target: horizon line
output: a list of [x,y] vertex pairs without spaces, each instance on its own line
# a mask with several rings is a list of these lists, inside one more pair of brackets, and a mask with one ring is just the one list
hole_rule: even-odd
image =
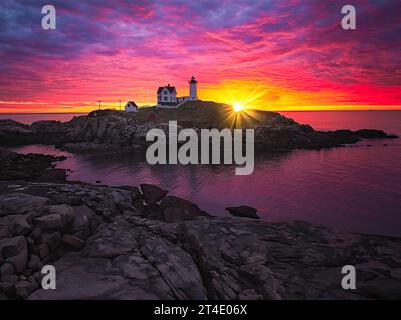
[[[401,109],[356,109],[352,110],[348,109],[318,109],[310,110],[312,109],[298,110],[270,110],[254,109],[250,109],[256,111],[274,112],[278,113],[283,112],[362,112],[370,112],[374,111],[378,112],[391,111],[401,111]],[[30,115],[51,114],[84,114],[82,115],[88,114],[94,111],[97,111],[98,109],[94,109],[94,110],[83,112],[22,112],[8,113],[4,113],[0,112],[0,115]],[[121,111],[125,112],[124,110],[106,109],[99,109],[101,110],[110,110]]]

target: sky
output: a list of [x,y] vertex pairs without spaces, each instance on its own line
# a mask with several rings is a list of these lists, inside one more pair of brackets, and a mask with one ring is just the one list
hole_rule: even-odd
[[[100,99],[103,107],[118,107],[120,99],[123,105],[130,99],[141,105],[155,105],[157,87],[169,84],[176,86],[179,96],[188,95],[188,80],[193,75],[198,79],[198,94],[200,99],[228,103],[239,102],[250,108],[270,110],[390,109],[401,109],[401,0],[349,0],[345,1],[297,0],[218,0],[148,0],[126,1],[120,0],[74,1],[1,0],[0,9],[0,113],[33,112],[85,112],[95,109]],[[341,26],[341,7],[350,3],[356,7],[356,30],[343,30]],[[40,24],[44,15],[41,10],[44,4],[52,4],[56,9],[56,30],[44,30]]]

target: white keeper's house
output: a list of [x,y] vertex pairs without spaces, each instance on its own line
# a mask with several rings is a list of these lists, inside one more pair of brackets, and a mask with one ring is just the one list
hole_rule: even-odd
[[131,101],[130,102],[129,100],[125,106],[125,111],[128,112],[138,112],[138,107],[135,102]]
[[175,87],[169,84],[163,87],[159,87],[157,93],[157,108],[176,108],[183,103],[187,101],[198,101],[197,94],[197,81],[193,75],[189,82],[189,96],[177,97],[177,92]]

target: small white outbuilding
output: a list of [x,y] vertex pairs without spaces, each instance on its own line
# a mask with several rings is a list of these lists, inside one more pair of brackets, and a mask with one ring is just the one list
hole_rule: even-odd
[[125,106],[125,111],[128,112],[138,112],[138,108],[139,109],[135,102],[131,101],[128,101],[126,105]]

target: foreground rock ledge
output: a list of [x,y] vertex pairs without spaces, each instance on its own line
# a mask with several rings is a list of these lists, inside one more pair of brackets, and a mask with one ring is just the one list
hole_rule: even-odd
[[[15,184],[0,182],[0,259],[1,267],[0,298],[51,299],[366,299],[401,298],[401,239],[388,237],[347,233],[299,221],[275,223],[243,218],[213,217],[202,211],[195,204],[170,196],[150,205],[143,201],[142,189],[134,187],[109,188],[86,185],[33,183]],[[57,290],[39,290],[41,264],[54,264],[57,271]],[[341,268],[348,264],[357,267],[357,290],[346,291],[341,288]],[[173,220],[164,213],[172,211],[177,212]]]

